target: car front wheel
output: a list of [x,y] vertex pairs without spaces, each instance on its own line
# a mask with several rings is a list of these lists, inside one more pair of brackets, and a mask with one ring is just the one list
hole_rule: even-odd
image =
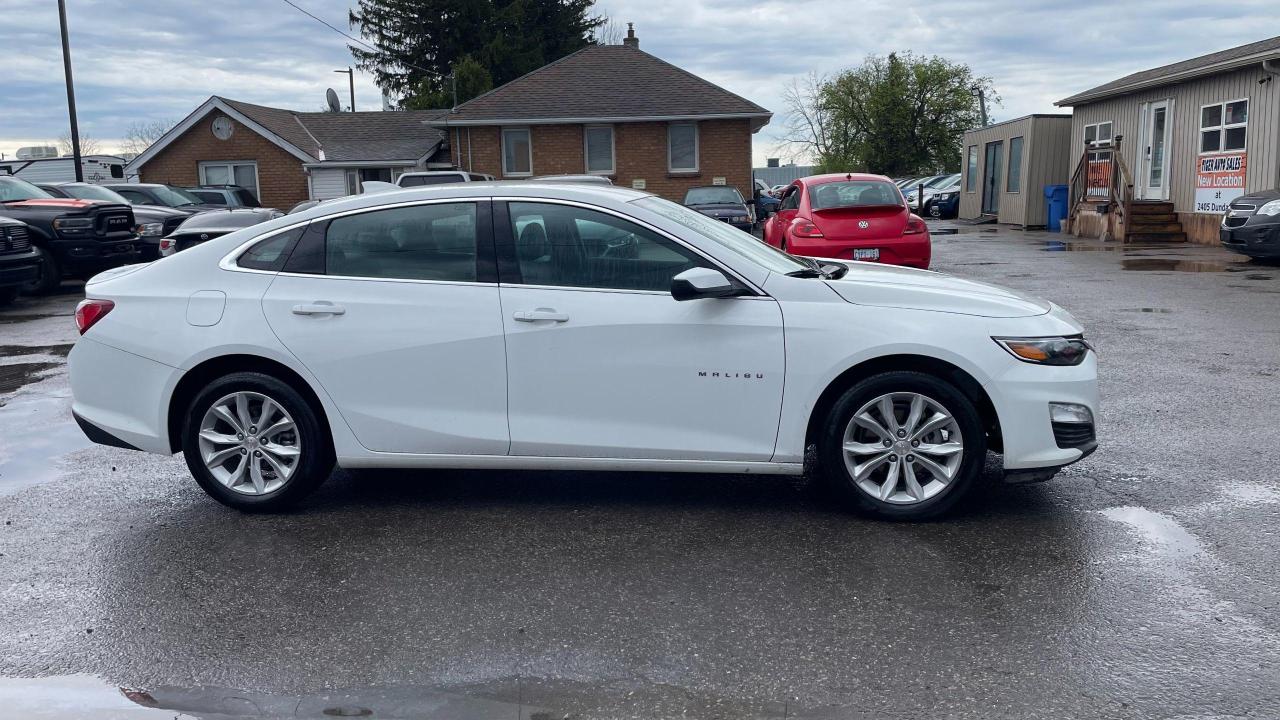
[[930,374],[908,371],[894,371],[874,375],[855,384],[840,397],[830,411],[818,449],[824,475],[837,494],[858,510],[886,519],[919,520],[935,517],[951,510],[972,487],[983,466],[986,450],[986,438],[978,411],[972,401],[952,385]]
[[253,372],[238,372],[216,379],[195,397],[188,410],[183,433],[183,452],[189,469],[202,488],[217,501],[243,511],[276,511],[291,505],[316,489],[330,475],[334,463],[330,437],[309,403],[293,387],[272,376]]
[[22,292],[29,294],[46,294],[54,292],[60,286],[62,279],[62,268],[53,255],[45,247],[36,246],[35,250],[39,258],[39,276],[22,287]]

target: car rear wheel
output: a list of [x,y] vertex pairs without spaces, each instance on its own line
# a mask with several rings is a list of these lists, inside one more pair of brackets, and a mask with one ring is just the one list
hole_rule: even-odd
[[895,370],[866,378],[847,390],[832,407],[817,450],[825,477],[837,494],[856,509],[881,518],[899,520],[920,520],[935,517],[951,510],[974,485],[985,461],[986,439],[975,404],[952,385],[930,374]]
[[276,511],[292,505],[319,487],[331,473],[334,463],[331,439],[310,404],[294,388],[272,376],[253,372],[240,372],[224,376],[210,383],[192,402],[186,416],[183,434],[183,451],[189,469],[202,488],[217,501],[243,511]]
[[22,287],[22,292],[29,294],[47,294],[53,292],[61,285],[62,277],[62,268],[53,255],[45,248],[36,245],[35,250],[39,258],[39,276]]

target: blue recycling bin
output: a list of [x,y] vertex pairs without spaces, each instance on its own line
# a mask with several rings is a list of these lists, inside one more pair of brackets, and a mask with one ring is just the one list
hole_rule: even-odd
[[1044,189],[1044,194],[1047,201],[1047,217],[1046,228],[1051,232],[1060,232],[1060,221],[1067,217],[1068,194],[1068,185],[1047,185]]

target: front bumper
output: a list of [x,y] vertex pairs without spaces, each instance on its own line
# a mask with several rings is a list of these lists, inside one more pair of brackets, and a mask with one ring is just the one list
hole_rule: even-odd
[[140,262],[137,237],[131,235],[123,239],[71,239],[61,238],[49,242],[49,248],[66,273],[74,275],[90,274],[117,266]]
[[40,275],[40,262],[39,255],[34,249],[24,252],[0,255],[0,287],[22,286],[38,279]]
[[1220,227],[1220,241],[1225,248],[1238,253],[1254,257],[1280,257],[1280,223],[1253,226],[1247,225],[1232,228]]
[[[1018,471],[1054,469],[1079,461],[1097,448],[1096,430],[1099,414],[1096,353],[1090,352],[1083,363],[1077,366],[1046,366],[1022,362],[1012,358],[1005,371],[993,378],[985,388],[995,407],[999,420],[1003,444],[1004,467],[1006,471]],[[1068,403],[1086,406],[1090,411],[1094,424],[1087,428],[1077,424],[1073,427],[1063,427],[1063,423],[1054,424],[1050,416],[1050,403]]]

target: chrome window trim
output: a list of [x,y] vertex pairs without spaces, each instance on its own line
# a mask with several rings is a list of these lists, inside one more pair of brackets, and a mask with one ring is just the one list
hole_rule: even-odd
[[[608,208],[580,201],[549,198],[503,196],[496,196],[491,199],[496,202],[525,202],[547,204],[556,204],[579,207],[611,215],[649,230],[669,240],[701,257],[713,267],[742,282],[747,288],[760,295],[768,296],[761,288],[748,280],[736,271],[680,238],[639,218]],[[625,288],[582,288],[607,291],[614,290],[623,291],[630,290]],[[574,288],[578,286],[543,286],[541,287]],[[637,291],[641,292],[653,292],[664,294],[660,291]]]

